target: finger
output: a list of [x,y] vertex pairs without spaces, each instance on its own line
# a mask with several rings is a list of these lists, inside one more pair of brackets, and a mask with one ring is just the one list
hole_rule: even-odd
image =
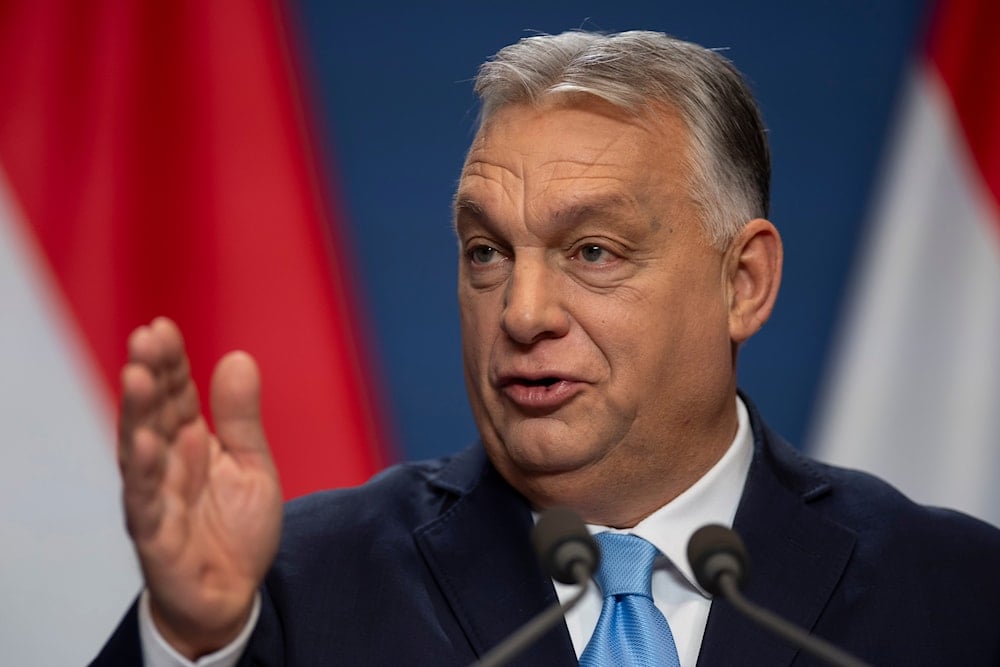
[[162,425],[173,436],[177,430],[191,425],[201,420],[201,410],[197,388],[192,376],[190,364],[180,332],[171,320],[159,317],[153,324],[154,332],[160,336],[163,358],[162,377],[170,410],[163,416],[171,418]]
[[120,423],[122,439],[129,440],[129,432],[142,425],[151,425],[156,411],[163,399],[163,394],[159,374],[159,343],[150,326],[140,326],[133,331],[127,340],[128,360],[121,372],[122,408]]
[[150,416],[157,404],[157,392],[155,379],[147,366],[133,362],[124,365],[121,373],[122,403],[119,422],[119,464],[123,466],[131,454],[135,431],[143,426],[149,426]]
[[137,327],[129,337],[128,344],[129,360],[145,363],[151,366],[157,366],[170,359],[184,354],[184,347],[183,338],[178,327],[171,319],[164,317],[157,317],[148,324]]
[[197,389],[192,378],[188,377],[184,382],[172,388],[167,387],[162,377],[157,377],[157,401],[154,407],[155,412],[151,413],[151,425],[171,444],[175,442],[181,429],[198,422],[201,416]]
[[151,341],[150,358],[162,403],[156,416],[156,425],[169,441],[173,440],[180,425],[197,418],[199,412],[196,397],[196,392],[190,373],[190,368],[182,336],[179,329],[173,321],[164,317],[159,317],[150,322],[149,329]]
[[145,367],[156,385],[152,396],[144,396],[139,406],[142,410],[141,416],[142,422],[156,429],[170,442],[174,439],[179,428],[198,419],[200,412],[197,390],[190,373],[190,367],[184,347],[183,339],[177,326],[168,318],[158,317],[147,326],[138,327],[129,338],[128,345],[130,364]]
[[256,461],[273,467],[262,424],[260,410],[260,377],[256,362],[246,352],[230,352],[217,365],[212,379],[211,402],[217,437],[226,451],[239,461]]
[[174,322],[168,318],[158,316],[150,325],[149,329],[157,345],[156,349],[158,369],[162,374],[163,381],[168,392],[175,391],[190,380],[190,369],[181,332]]
[[149,416],[157,404],[157,389],[155,380],[147,365],[131,361],[122,370],[121,376],[122,394],[122,407],[119,427],[118,450],[118,461],[123,484],[122,494],[127,528],[133,539],[139,540],[155,532],[162,510],[162,499],[157,499],[157,492],[164,473],[166,444],[155,430],[149,426]]
[[162,483],[166,467],[166,446],[161,437],[150,429],[141,428],[134,433],[131,442],[130,453],[122,465],[123,497],[127,529],[132,539],[138,543],[155,535],[163,515],[165,501]]
[[128,362],[145,365],[156,380],[159,391],[165,395],[177,390],[190,378],[189,368],[180,331],[172,321],[166,318],[160,317],[153,320],[149,325],[137,327],[128,338]]
[[152,346],[153,339],[149,325],[142,325],[135,328],[130,334],[126,341],[127,356],[128,362],[136,362],[151,365],[153,361]]

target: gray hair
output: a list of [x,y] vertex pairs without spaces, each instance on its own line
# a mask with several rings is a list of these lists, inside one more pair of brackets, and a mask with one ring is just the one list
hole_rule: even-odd
[[703,210],[703,227],[713,245],[724,249],[749,220],[769,214],[770,159],[766,133],[756,102],[739,72],[729,61],[715,51],[656,32],[631,31],[612,34],[572,31],[556,35],[531,36],[504,48],[479,68],[474,87],[481,100],[480,129],[500,107],[518,103],[540,104],[545,97],[557,94],[590,94],[632,113],[641,113],[657,102],[678,111],[692,135],[695,175],[694,198]]

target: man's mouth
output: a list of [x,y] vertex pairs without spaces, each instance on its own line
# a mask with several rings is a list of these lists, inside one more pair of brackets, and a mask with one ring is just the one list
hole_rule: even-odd
[[523,409],[547,412],[560,408],[575,396],[583,387],[583,383],[568,378],[552,375],[546,375],[535,377],[512,376],[501,380],[500,389],[503,395],[514,404]]
[[562,380],[557,377],[545,377],[537,379],[519,378],[514,379],[511,383],[516,383],[528,386],[534,386],[549,387]]

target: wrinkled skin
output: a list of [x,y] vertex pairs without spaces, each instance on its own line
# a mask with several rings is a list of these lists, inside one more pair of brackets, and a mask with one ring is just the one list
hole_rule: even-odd
[[460,244],[459,295],[466,380],[477,425],[490,458],[507,479],[537,506],[568,505],[582,512],[590,522],[630,526],[679,494],[713,465],[729,445],[736,429],[735,392],[735,348],[761,326],[771,309],[780,271],[780,239],[770,222],[754,219],[724,252],[711,246],[699,223],[702,212],[693,198],[688,130],[677,116],[665,109],[635,117],[596,99],[572,104],[518,105],[503,108],[483,126],[469,153],[456,196],[456,229]]

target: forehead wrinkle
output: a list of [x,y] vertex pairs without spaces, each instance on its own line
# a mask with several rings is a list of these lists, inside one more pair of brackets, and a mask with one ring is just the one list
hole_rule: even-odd
[[[522,198],[524,194],[524,166],[522,158],[516,167],[496,162],[476,158],[473,150],[463,169],[453,201],[453,229],[457,230],[458,217],[465,210],[481,220],[490,220],[486,203],[472,198],[470,190],[476,187],[468,184],[469,179],[481,179],[486,185],[481,188],[491,199],[497,191],[506,204],[517,205],[513,200],[510,184],[520,182]],[[488,184],[494,184],[496,188],[491,188]]]
[[[538,163],[536,170],[547,170],[548,174],[547,179],[586,178],[598,177],[617,178],[619,176],[611,174],[624,168],[621,162],[611,161],[605,162],[589,160],[576,160],[564,158],[555,158]],[[610,173],[596,175],[588,173],[596,169],[608,169]],[[574,173],[565,175],[560,172],[574,170]]]
[[597,215],[606,215],[634,208],[635,201],[627,196],[617,193],[595,197],[589,200],[576,201],[557,208],[551,212],[549,217],[558,222],[568,220],[576,220]]
[[613,192],[590,197],[583,197],[563,205],[556,205],[545,217],[557,228],[573,228],[595,220],[605,223],[612,220],[618,225],[626,225],[620,229],[630,228],[642,216],[636,215],[640,205],[632,196],[618,192]]
[[[559,223],[602,215],[632,218],[644,201],[659,191],[673,199],[686,193],[675,191],[685,184],[669,177],[666,183],[648,170],[635,170],[636,163],[642,163],[652,144],[660,144],[665,130],[661,118],[644,116],[628,118],[625,122],[630,128],[610,136],[591,135],[574,142],[573,146],[525,143],[519,139],[520,120],[513,124],[502,122],[499,116],[481,128],[470,150],[455,199],[456,205],[462,197],[475,206],[455,207],[456,220],[462,210],[467,210],[484,223],[491,222],[487,213],[497,214],[519,210],[523,222],[548,220]],[[555,118],[542,118],[548,129],[559,128]],[[616,112],[607,117],[621,121]]]
[[[606,152],[596,159],[575,159],[563,157],[551,158],[538,163],[531,177],[523,180],[525,206],[544,213],[543,217],[551,215],[551,211],[569,210],[575,208],[582,214],[585,208],[593,208],[586,201],[601,202],[601,207],[608,208],[615,199],[619,205],[628,198],[622,192],[634,187],[634,175],[629,167],[617,160],[601,161]],[[561,219],[580,217],[568,213],[557,215]],[[585,202],[579,205],[573,204],[577,201]]]
[[[576,149],[588,150],[589,154],[584,157],[558,156],[540,160],[538,167],[551,167],[555,170],[561,165],[582,167],[585,172],[591,169],[601,167],[615,169],[620,169],[624,165],[631,164],[635,157],[633,148],[627,140],[626,133],[622,133],[610,138],[598,145],[584,146],[577,145]],[[625,150],[620,150],[615,147],[625,142]],[[645,135],[650,133],[644,128],[640,128]]]

